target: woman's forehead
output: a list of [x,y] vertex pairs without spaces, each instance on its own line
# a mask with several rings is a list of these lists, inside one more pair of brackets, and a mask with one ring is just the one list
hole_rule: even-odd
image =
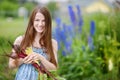
[[35,16],[36,17],[45,18],[43,14],[41,12],[37,12]]

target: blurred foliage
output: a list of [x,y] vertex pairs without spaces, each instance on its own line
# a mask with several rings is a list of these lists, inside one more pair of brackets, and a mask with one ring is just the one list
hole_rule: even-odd
[[50,2],[46,5],[50,12],[52,16],[52,18],[55,18],[56,16],[55,12],[58,10],[57,3],[55,2]]
[[120,12],[120,11],[115,12],[117,13],[113,13],[115,14],[111,16],[109,20],[110,22],[111,30],[112,28],[111,32],[115,32],[114,31],[116,32],[116,37],[118,42],[120,42],[120,36],[119,38],[120,32],[120,25],[119,27],[120,23],[120,14],[119,16]]
[[27,2],[22,5],[27,9],[29,13],[32,12],[33,8],[37,5],[35,3]]
[[0,3],[0,15],[6,17],[17,17],[17,11],[16,11],[18,8],[18,4],[8,1],[4,1]]
[[14,77],[12,77],[16,75],[15,74],[14,70],[10,70],[8,67],[8,62],[9,58],[4,56],[6,54],[10,54],[11,50],[11,48],[9,44],[8,45],[8,40],[12,41],[12,43],[14,38],[7,38],[0,36],[0,80],[14,80]]
[[[1,0],[0,3],[0,17],[18,17],[18,11],[19,7],[25,7],[27,9],[28,13],[29,16],[30,14],[30,13],[33,9],[38,3],[37,3],[34,1],[28,2],[24,0],[17,0],[19,1],[13,0]],[[55,13],[57,9],[58,11],[57,3],[55,2],[51,2],[47,4],[47,7],[50,11],[53,18],[56,16]]]
[[17,3],[19,1],[15,0],[0,0],[2,1],[6,1],[14,3]]
[[28,12],[28,16],[29,15],[31,11],[37,3],[33,2],[22,1],[18,0],[20,1],[12,0],[1,0],[0,3],[0,17],[18,17],[18,10],[20,6],[21,8],[21,6],[26,8]]
[[[96,13],[98,14],[94,14],[86,15],[83,17],[84,23],[82,31],[83,32],[79,34],[74,36],[72,43],[72,50],[71,54],[66,55],[66,56],[61,54],[63,50],[61,49],[60,48],[59,55],[59,63],[60,67],[59,71],[60,75],[64,77],[68,80],[72,79],[77,80],[119,80],[120,78],[120,58],[120,53],[119,46],[120,48],[119,37],[119,27],[118,29],[120,20],[119,14],[108,14]],[[90,24],[89,24],[91,20],[94,20],[96,25],[95,34],[96,35],[92,36],[94,42],[94,46],[95,46],[93,50],[92,51],[88,45],[87,41],[87,37],[90,33],[89,28]],[[112,71],[110,68],[112,64],[112,69]],[[112,63],[111,65],[110,60]]]

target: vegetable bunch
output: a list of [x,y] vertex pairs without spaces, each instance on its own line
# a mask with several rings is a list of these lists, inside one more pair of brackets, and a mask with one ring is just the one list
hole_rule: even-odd
[[[13,59],[24,58],[32,52],[32,48],[27,48],[25,51],[24,49],[21,50],[19,45],[13,45],[11,42],[9,42],[13,49],[15,50],[15,53],[12,52],[11,55],[7,55],[9,57],[13,58]],[[52,73],[45,68],[45,66],[42,64],[42,62],[35,61],[32,64],[38,70],[39,74],[42,73],[43,75],[46,74],[54,80],[58,80],[55,78],[54,75],[50,73]],[[17,53],[15,54],[15,53]],[[18,54],[16,55],[16,54]]]

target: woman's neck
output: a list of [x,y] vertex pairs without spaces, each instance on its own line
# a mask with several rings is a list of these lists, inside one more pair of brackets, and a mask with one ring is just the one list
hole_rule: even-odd
[[34,48],[35,47],[41,48],[41,46],[39,42],[41,35],[40,34],[36,34],[33,44]]
[[35,37],[34,42],[39,42],[41,35],[37,33]]

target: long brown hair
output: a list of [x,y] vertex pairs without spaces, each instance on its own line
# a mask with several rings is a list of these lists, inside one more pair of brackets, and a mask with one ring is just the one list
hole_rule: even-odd
[[51,25],[52,27],[51,16],[47,8],[43,7],[37,6],[33,11],[30,17],[27,28],[26,32],[20,46],[21,46],[21,49],[25,49],[27,47],[32,45],[36,34],[36,32],[33,26],[33,24],[35,17],[36,13],[38,12],[42,13],[45,17],[45,30],[43,32],[39,42],[41,46],[45,46],[43,47],[45,48],[47,53],[50,57],[50,63],[51,61],[54,65],[58,66],[57,65],[53,51],[52,42],[52,29]]

